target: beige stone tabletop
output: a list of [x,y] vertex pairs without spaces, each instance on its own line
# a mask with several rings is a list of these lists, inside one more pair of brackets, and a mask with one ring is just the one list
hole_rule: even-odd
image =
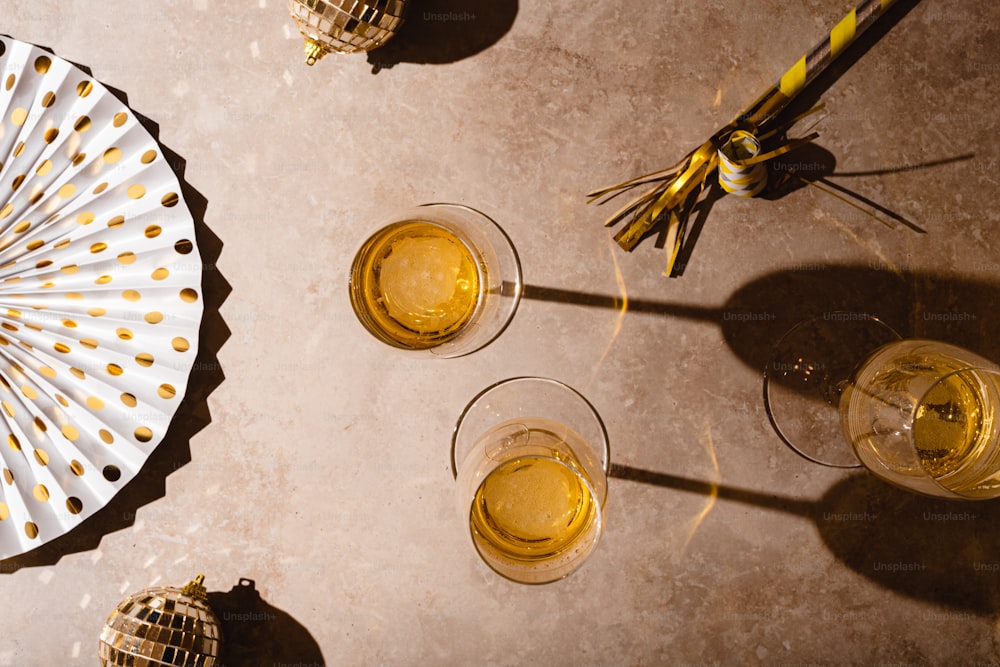
[[[697,227],[679,277],[664,277],[666,257],[654,233],[630,253],[617,248],[603,223],[613,207],[588,205],[586,192],[671,165],[753,101],[852,8],[847,0],[574,3],[568,0],[412,0],[408,24],[383,50],[303,63],[303,44],[283,0],[126,2],[5,0],[0,33],[50,49],[126,95],[129,106],[158,127],[160,143],[175,153],[200,225],[206,318],[187,405],[143,471],[104,510],[63,538],[0,564],[0,666],[94,666],[105,617],[125,595],[151,585],[182,585],[201,572],[231,643],[226,665],[986,665],[1000,661],[1000,505],[935,501],[895,489],[861,470],[823,467],[798,456],[774,434],[761,397],[769,346],[801,317],[845,310],[876,313],[906,335],[950,340],[1000,362],[1000,232],[996,91],[1000,85],[1000,9],[974,0],[899,1],[888,30],[823,90],[814,146],[782,158],[810,180],[825,175],[841,198],[808,185],[767,199],[720,198]],[[604,537],[587,564],[563,581],[533,588],[498,577],[480,561],[456,512],[449,449],[453,423],[472,395],[493,382],[521,374],[557,378],[583,393],[602,415],[610,438],[612,461]],[[480,209],[502,224],[520,253],[526,293],[508,330],[480,352],[448,361],[410,356],[372,339],[352,314],[346,287],[352,254],[376,223],[402,209],[425,202],[460,202]]]

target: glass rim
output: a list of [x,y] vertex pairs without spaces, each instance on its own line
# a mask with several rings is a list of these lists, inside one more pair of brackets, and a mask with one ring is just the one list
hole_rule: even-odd
[[453,478],[457,480],[459,464],[456,458],[458,440],[462,424],[466,417],[476,406],[481,398],[492,391],[502,386],[520,382],[531,381],[546,383],[568,390],[580,400],[591,412],[599,429],[600,435],[602,441],[600,451],[590,445],[601,458],[601,468],[605,475],[609,476],[610,466],[610,441],[605,423],[596,407],[581,393],[567,383],[547,377],[541,376],[522,375],[511,377],[494,382],[478,392],[466,403],[455,422],[452,430],[451,445],[451,463]]
[[914,403],[913,411],[915,412],[919,406],[923,404],[930,392],[941,383],[951,377],[965,373],[979,373],[1000,376],[1000,365],[988,366],[980,366],[976,365],[950,371],[938,377],[920,394],[919,399]]
[[[453,208],[463,210],[480,217],[490,223],[492,229],[499,233],[506,247],[510,249],[512,264],[512,276],[504,281],[514,285],[515,289],[511,297],[514,301],[514,306],[518,305],[523,293],[523,271],[519,254],[513,240],[504,228],[493,217],[474,207],[464,204],[448,202],[431,202],[417,205],[413,210],[419,210],[423,208]],[[461,239],[464,244],[466,239]],[[508,321],[504,328],[510,323]],[[425,221],[433,223],[435,221]]]

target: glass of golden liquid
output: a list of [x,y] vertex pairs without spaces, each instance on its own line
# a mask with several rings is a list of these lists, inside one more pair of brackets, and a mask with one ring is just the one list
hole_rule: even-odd
[[[839,467],[862,466],[884,481],[921,494],[953,499],[980,500],[1000,497],[1000,373],[999,366],[968,350],[938,341],[899,338],[859,319],[857,324],[868,329],[866,335],[876,332],[871,342],[881,337],[895,338],[872,349],[864,360],[847,371],[835,364],[823,365],[820,351],[786,358],[785,364],[769,366],[765,379],[765,401],[770,420],[783,440],[802,455],[820,463]],[[786,336],[801,343],[803,330],[793,329]],[[802,391],[798,397],[789,396],[797,384]],[[817,400],[815,394],[817,388],[826,395]],[[799,327],[816,327],[815,323],[805,323]]]
[[603,533],[609,454],[608,434],[598,413],[580,393],[561,382],[546,378],[520,377],[505,380],[483,390],[465,407],[455,427],[452,442],[452,464],[457,483],[457,507],[462,522],[468,527],[472,543],[484,562],[497,573],[518,583],[539,584],[560,580],[579,568],[593,551]]
[[382,226],[361,245],[352,264],[349,287],[352,308],[363,326],[377,339],[394,347],[446,358],[469,354],[492,342],[508,325],[519,303],[522,287],[520,263],[514,246],[500,226],[484,214],[467,206],[452,204],[426,204],[401,213]]
[[1000,403],[1000,372],[995,364],[964,349],[940,342],[921,340],[902,340],[879,349],[861,366],[853,382],[847,385],[839,404],[843,428],[860,462],[881,479],[901,487],[928,495],[959,499],[980,500],[1000,497],[1000,421],[996,418]]

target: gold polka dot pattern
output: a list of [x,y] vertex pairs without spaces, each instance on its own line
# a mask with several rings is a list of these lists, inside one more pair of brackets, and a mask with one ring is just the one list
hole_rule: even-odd
[[195,359],[202,313],[200,256],[195,243],[194,224],[177,177],[158,144],[130,110],[105,87],[73,64],[24,42],[0,36],[0,559],[23,553],[70,530],[105,505],[137,473],[165,433],[183,397]]

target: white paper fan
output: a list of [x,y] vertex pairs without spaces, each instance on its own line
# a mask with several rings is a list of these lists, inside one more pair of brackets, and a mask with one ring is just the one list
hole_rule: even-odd
[[165,434],[183,396],[194,361],[203,307],[200,293],[202,265],[195,241],[194,223],[177,177],[157,143],[129,109],[104,86],[76,66],[30,44],[0,36],[0,453],[0,559],[23,553],[69,531],[106,504],[136,474]]

